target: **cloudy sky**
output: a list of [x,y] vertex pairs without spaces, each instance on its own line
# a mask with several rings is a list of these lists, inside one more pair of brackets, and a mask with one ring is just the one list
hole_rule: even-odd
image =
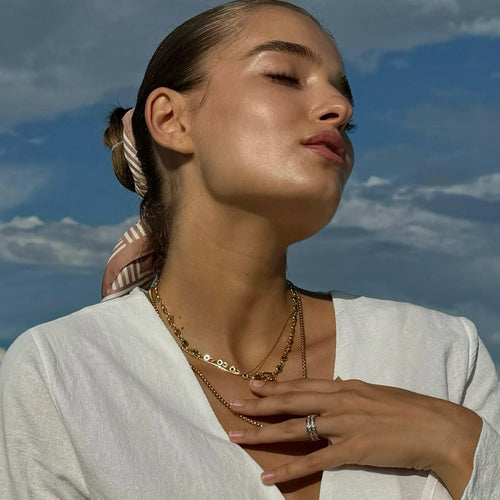
[[[343,54],[356,101],[355,120],[360,128],[353,134],[357,157],[355,169],[337,217],[323,232],[290,250],[290,276],[301,286],[409,301],[472,318],[500,367],[500,77],[500,4],[495,0],[304,0],[296,2],[312,11],[335,36]],[[0,346],[6,347],[25,329],[99,300],[101,271],[116,240],[137,214],[138,200],[115,181],[107,152],[100,142],[107,114],[115,105],[132,106],[145,66],[158,42],[179,22],[219,2],[208,0],[89,0],[85,2],[46,0],[41,4],[16,0],[3,0],[0,29],[3,50],[0,61]]]

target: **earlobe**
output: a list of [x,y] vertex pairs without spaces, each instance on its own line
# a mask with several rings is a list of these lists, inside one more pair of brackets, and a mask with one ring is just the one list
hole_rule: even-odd
[[145,118],[147,126],[154,141],[159,145],[182,154],[189,154],[193,152],[193,145],[189,131],[189,127],[187,122],[186,103],[184,96],[173,90],[165,87],[161,87],[154,90],[148,97],[145,107]]

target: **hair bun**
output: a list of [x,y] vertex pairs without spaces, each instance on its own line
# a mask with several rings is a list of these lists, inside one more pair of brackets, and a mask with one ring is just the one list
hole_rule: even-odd
[[108,120],[108,126],[104,132],[103,137],[103,142],[111,151],[111,156],[112,166],[115,174],[120,183],[128,189],[135,192],[134,180],[123,151],[123,129],[122,118],[130,108],[126,109],[121,107],[116,107],[110,114]]

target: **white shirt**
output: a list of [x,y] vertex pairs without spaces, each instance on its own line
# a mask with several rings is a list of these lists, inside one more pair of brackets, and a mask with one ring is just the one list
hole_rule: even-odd
[[[259,476],[262,469],[243,449],[229,441],[187,360],[141,290],[136,289],[128,296],[92,306],[68,316],[27,331],[10,347],[0,367],[0,499],[10,499],[193,499],[284,499],[277,487],[263,485]],[[337,325],[337,347],[334,377],[361,379],[368,382],[399,387],[461,403],[483,416],[483,427],[475,458],[474,472],[463,498],[469,500],[500,499],[500,388],[494,365],[470,321],[408,304],[358,297],[349,297],[333,293]],[[426,472],[360,467],[353,466],[323,472],[320,500],[451,499],[436,477]]]

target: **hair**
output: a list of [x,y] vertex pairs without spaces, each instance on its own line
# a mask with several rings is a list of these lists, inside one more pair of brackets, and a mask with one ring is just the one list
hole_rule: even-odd
[[[148,190],[141,203],[140,214],[153,254],[155,272],[159,273],[166,257],[177,200],[180,195],[174,169],[159,165],[154,142],[145,123],[145,103],[152,91],[159,87],[166,87],[181,93],[199,89],[206,83],[208,77],[205,62],[218,48],[236,36],[243,29],[246,14],[264,6],[277,6],[295,11],[311,19],[322,29],[320,23],[308,12],[303,8],[282,0],[234,0],[201,13],[181,24],[162,41],[152,56],[139,89],[132,120],[132,126],[138,157],[147,180]],[[122,140],[123,126],[121,120],[127,109],[117,107],[109,116],[109,123],[102,140],[112,151],[112,163],[115,174],[120,182],[128,189],[135,191],[133,178],[123,153],[123,146],[115,147]]]

